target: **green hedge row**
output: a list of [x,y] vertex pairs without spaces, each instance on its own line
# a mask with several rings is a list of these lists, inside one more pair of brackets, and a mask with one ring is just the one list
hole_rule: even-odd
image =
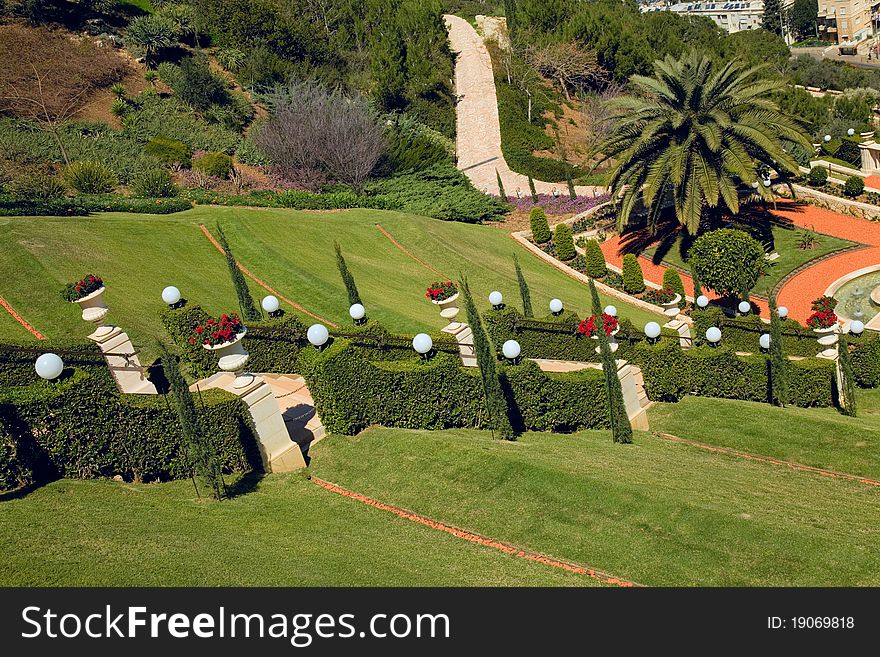
[[873,332],[869,335],[865,334],[859,338],[850,336],[849,340],[852,348],[852,355],[851,359],[854,377],[859,386],[867,388],[880,387],[880,335]]
[[[762,321],[760,316],[753,314],[746,316],[731,317],[715,306],[710,306],[703,310],[695,309],[690,316],[694,322],[691,330],[696,345],[706,345],[705,334],[707,329],[714,326],[722,330],[722,345],[731,347],[736,351],[759,353],[759,340],[761,333],[770,333],[770,325]],[[815,356],[821,349],[817,342],[817,334],[793,320],[784,320],[782,324],[782,332],[785,351],[788,356]]]
[[[16,385],[0,389],[0,488],[6,489],[59,477],[87,478],[121,476],[128,480],[145,481],[185,478],[190,476],[189,461],[182,450],[177,417],[171,401],[161,396],[119,395],[113,378],[95,347],[93,356],[84,356],[82,348],[72,352],[56,349],[71,369],[66,369],[61,381],[52,385],[39,380],[33,372],[33,350],[25,348],[16,355],[11,348],[4,352],[1,370],[13,363],[20,378]],[[228,472],[262,467],[248,409],[239,399],[222,391],[210,390],[201,392],[196,401],[200,421],[213,442],[222,468]],[[24,363],[31,371],[25,376]]]
[[[696,347],[685,351],[672,340],[662,340],[653,346],[644,342],[634,346],[633,359],[641,368],[644,378],[646,391],[650,399],[658,401],[677,401],[686,395],[693,395],[764,402],[770,399],[768,358],[762,355],[738,356],[732,347]],[[789,361],[789,392],[791,403],[800,407],[831,406],[834,402],[834,362],[822,359],[806,358],[802,360]]]
[[0,216],[84,216],[97,212],[123,212],[149,214],[172,214],[193,208],[191,201],[177,198],[131,198],[109,194],[107,195],[86,195],[70,198],[48,199],[43,200],[22,198],[9,195],[0,195]]
[[[341,338],[322,352],[303,350],[300,357],[300,366],[316,405],[317,412],[328,432],[352,435],[373,424],[403,428],[436,429],[455,427],[488,428],[488,419],[480,377],[476,368],[465,368],[457,355],[441,352],[428,361],[412,357],[395,361],[370,361],[363,350]],[[512,425],[521,430],[569,431],[607,426],[604,383],[601,371],[592,369],[561,375],[543,373],[533,361],[525,361],[519,366],[499,366],[502,385],[508,398]]]

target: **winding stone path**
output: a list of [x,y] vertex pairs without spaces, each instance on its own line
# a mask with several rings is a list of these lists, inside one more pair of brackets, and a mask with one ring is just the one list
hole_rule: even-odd
[[[483,40],[470,23],[464,19],[453,15],[445,15],[451,48],[457,55],[455,70],[456,93],[458,97],[457,111],[457,144],[458,168],[465,173],[477,189],[486,193],[498,195],[496,170],[501,177],[506,193],[513,196],[518,188],[524,196],[530,193],[527,176],[511,171],[501,150],[501,137],[499,116],[491,58]],[[567,183],[550,183],[535,180],[535,186],[538,193],[552,193],[554,188],[563,194],[567,193]],[[605,192],[603,187],[577,186],[575,191],[580,195],[589,196]]]

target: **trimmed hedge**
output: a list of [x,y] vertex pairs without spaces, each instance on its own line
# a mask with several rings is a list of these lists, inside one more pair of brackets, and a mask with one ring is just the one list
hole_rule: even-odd
[[672,290],[676,293],[681,295],[681,300],[679,303],[679,308],[683,308],[687,305],[685,287],[678,271],[670,267],[664,271],[663,279],[662,280],[663,288]]
[[560,223],[555,228],[554,236],[555,254],[558,259],[564,262],[574,259],[577,254],[573,240],[571,227],[565,223]]
[[584,245],[586,268],[586,272],[588,276],[599,279],[603,278],[607,275],[608,271],[605,259],[599,243],[596,239],[590,239]]
[[177,198],[129,198],[116,195],[86,195],[70,198],[40,200],[0,194],[0,216],[86,216],[95,212],[122,212],[146,214],[172,214],[193,208],[191,201]]
[[[71,351],[55,349],[72,369],[66,370],[59,383],[48,384],[38,379],[33,370],[33,360],[39,351],[32,347],[6,348],[3,353],[3,370],[12,369],[14,374],[4,376],[3,382],[14,384],[0,390],[0,488],[10,488],[59,477],[87,478],[121,476],[128,480],[149,481],[185,478],[191,476],[189,462],[181,447],[180,430],[176,414],[164,396],[120,395],[99,351],[92,345]],[[200,421],[213,442],[222,468],[227,472],[261,468],[261,463],[249,413],[243,402],[224,391],[210,390],[201,393],[197,402]]]
[[[757,315],[731,317],[725,314],[719,307],[711,305],[702,310],[695,308],[691,314],[694,323],[692,329],[695,345],[706,345],[705,334],[707,329],[714,326],[722,330],[722,346],[732,347],[735,351],[758,353],[760,348],[758,343],[761,333],[770,333],[770,325],[766,323]],[[817,334],[791,319],[782,322],[782,331],[785,354],[789,356],[815,356],[821,349],[817,342]]]
[[630,253],[624,255],[622,263],[622,274],[624,291],[630,294],[641,294],[646,288],[641,267],[635,254]]
[[[633,359],[641,368],[644,378],[646,391],[650,399],[658,401],[679,401],[685,394],[760,402],[768,402],[770,398],[768,358],[762,355],[738,356],[731,347],[700,347],[684,350],[674,341],[662,340],[653,346],[644,341],[634,346]],[[789,360],[789,399],[792,404],[803,407],[825,407],[834,404],[834,362],[822,359]]]
[[550,241],[552,237],[545,211],[539,207],[533,207],[530,212],[530,227],[533,240],[538,244],[544,244]]
[[845,181],[844,192],[846,195],[854,198],[860,196],[864,191],[865,186],[864,179],[859,176],[851,176]]
[[[462,367],[459,356],[441,352],[428,361],[412,357],[395,361],[370,361],[364,352],[345,340],[337,340],[323,352],[304,350],[300,357],[300,366],[325,428],[330,432],[352,435],[373,424],[402,428],[437,429],[456,427],[488,428],[489,420],[478,369]],[[601,371],[591,369],[565,375],[547,375],[529,360],[520,365],[512,366],[499,365],[499,375],[512,412],[511,423],[519,430],[570,431],[608,426],[604,398],[604,382]]]
[[860,337],[849,336],[850,345],[854,348],[851,354],[852,367],[856,383],[861,387],[871,388],[880,386],[880,335],[873,332],[870,336],[864,334]]

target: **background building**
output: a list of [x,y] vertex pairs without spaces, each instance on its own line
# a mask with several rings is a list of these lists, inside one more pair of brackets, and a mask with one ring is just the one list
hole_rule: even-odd
[[732,33],[744,30],[756,29],[760,27],[764,9],[763,0],[754,0],[749,2],[685,2],[669,5],[659,3],[641,6],[642,12],[661,11],[669,11],[680,14],[708,17],[725,31]]
[[880,4],[875,0],[818,0],[818,38],[840,44],[847,42],[857,42],[865,40],[873,34],[872,17]]

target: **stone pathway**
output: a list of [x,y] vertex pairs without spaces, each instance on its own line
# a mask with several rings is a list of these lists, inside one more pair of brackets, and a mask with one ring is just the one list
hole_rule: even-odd
[[[507,164],[501,149],[501,136],[498,109],[491,57],[481,37],[465,19],[451,15],[445,15],[451,48],[457,55],[455,70],[456,93],[459,99],[457,106],[457,145],[458,168],[465,173],[477,189],[489,194],[498,195],[496,170],[501,177],[507,194],[514,195],[518,187],[525,196],[529,193],[528,177],[512,171]],[[535,180],[535,186],[538,193],[551,193],[554,188],[564,194],[568,192],[566,182],[550,183]],[[580,195],[591,196],[605,191],[603,187],[577,186],[575,191]]]

